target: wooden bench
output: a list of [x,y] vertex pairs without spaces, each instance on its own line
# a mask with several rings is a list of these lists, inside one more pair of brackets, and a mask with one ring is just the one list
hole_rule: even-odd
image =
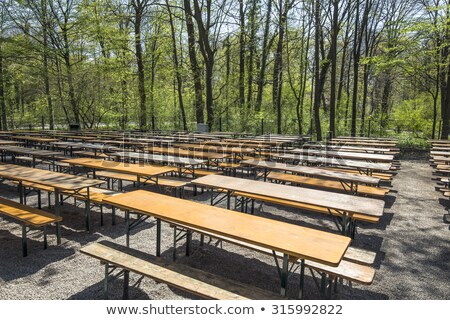
[[136,250],[106,241],[91,244],[80,249],[80,252],[87,255],[98,259],[105,264],[104,297],[108,298],[108,285],[111,269],[116,267],[123,270],[124,278],[123,298],[128,299],[129,276],[129,272],[133,272],[145,277],[147,277],[206,299],[229,300],[236,300],[259,299],[270,300],[283,298],[275,293],[271,292],[235,281],[181,264],[164,262],[161,258],[155,257]]
[[[103,226],[104,224],[104,216],[103,207],[105,204],[103,200],[112,196],[118,195],[123,192],[119,192],[107,189],[100,188],[94,187],[89,187],[89,200],[91,204],[98,205],[100,209],[100,225]],[[76,193],[69,191],[64,191],[61,193],[74,198],[74,205],[77,206],[77,200],[80,200],[86,203],[87,189],[82,189]],[[114,207],[112,207],[112,225],[116,225],[116,212]],[[86,222],[86,226],[89,230],[89,218]]]
[[[112,196],[122,193],[119,192],[101,188],[91,187],[89,191],[89,199],[91,203],[100,206],[100,223],[103,227],[104,218],[103,205],[104,207],[103,199]],[[38,194],[38,207],[41,208],[41,195],[40,191],[44,191],[48,193],[48,202],[50,207],[51,204],[50,194],[54,192],[54,188],[45,185],[33,183],[26,182],[22,182],[22,186],[29,189],[36,190]],[[75,192],[67,190],[61,192],[60,197],[60,203],[62,204],[64,201],[63,195],[74,198],[74,205],[77,206],[77,200],[81,200],[86,202],[85,196],[87,195],[87,190],[83,189],[75,193]],[[116,208],[112,207],[112,224],[115,225],[115,209]],[[24,194],[24,202],[26,205],[26,199],[27,191]],[[17,185],[19,183],[15,181],[13,183]],[[86,221],[87,227],[90,221]]]
[[107,154],[99,152],[97,153],[94,152],[81,150],[82,151],[74,151],[73,154],[75,156],[86,157],[97,158],[101,158],[105,159],[110,157]]
[[218,168],[221,170],[226,174],[236,176],[236,170],[240,168],[242,168],[241,167],[240,163],[225,162],[221,162],[220,164],[219,162]]
[[[157,183],[152,180],[146,180],[145,182],[141,179],[138,180],[137,176],[129,174],[123,173],[114,172],[106,171],[96,171],[96,177],[102,179],[106,179],[108,188],[114,188],[114,182],[118,180],[118,189],[122,192],[122,181],[126,181],[135,183],[137,182],[151,185],[155,185]],[[158,177],[158,186],[172,189],[179,190],[180,196],[181,197],[184,187],[190,184],[191,180],[187,179],[172,177]]]
[[18,221],[22,224],[22,252],[24,257],[27,256],[27,234],[30,227],[43,228],[44,236],[44,249],[47,249],[47,237],[46,226],[55,223],[57,228],[56,232],[58,245],[61,241],[60,234],[60,223],[63,219],[61,217],[54,215],[45,211],[34,208],[0,197],[0,213]]
[[195,169],[194,172],[195,177],[200,177],[209,175],[220,174],[218,175],[222,174],[222,172],[216,171],[210,171],[202,169]]
[[42,163],[42,160],[40,159],[33,159],[32,157],[24,156],[16,156],[15,158],[14,156],[15,162],[26,164],[29,165],[33,164],[33,161],[36,164]]
[[[370,285],[373,281],[375,273],[375,269],[371,266],[375,261],[376,253],[359,248],[349,247],[344,255],[343,259],[337,267],[332,267],[316,262],[305,260],[305,267],[309,268],[313,276],[314,271],[319,273],[324,280],[319,287],[322,297],[330,298],[331,291],[327,292],[326,288],[331,288],[331,283],[334,282],[337,284],[337,279],[343,279],[350,282],[354,282],[365,285]],[[203,237],[206,236],[213,238],[271,256],[275,256],[278,259],[283,259],[283,254],[279,252],[273,252],[272,250],[252,244],[209,232],[207,232],[183,225],[172,225],[170,226],[174,227],[174,247],[173,258],[176,259],[176,245],[177,239],[191,237],[192,235],[187,233],[185,237],[180,237],[176,230],[181,229],[186,232],[195,232],[201,234],[201,245],[203,245]],[[299,264],[300,260],[295,257],[291,257],[290,262],[294,264]],[[189,245],[191,241],[186,241],[186,252],[189,253]]]
[[[288,174],[277,172],[272,172],[266,177],[270,180],[284,182],[289,182],[292,184],[303,186],[312,187],[323,189],[328,189],[342,191],[348,191],[343,186],[341,182],[333,180],[329,180],[317,178],[307,177],[298,175]],[[389,189],[376,187],[372,186],[359,185],[357,189],[357,194],[362,195],[384,198],[389,191]]]
[[[374,172],[371,176],[378,178],[381,180],[386,181],[391,181],[393,178],[393,174],[391,173],[382,173]],[[344,172],[351,173],[359,174],[361,173],[357,170],[350,169],[346,169],[334,167],[321,167],[321,169],[329,170],[334,171]]]

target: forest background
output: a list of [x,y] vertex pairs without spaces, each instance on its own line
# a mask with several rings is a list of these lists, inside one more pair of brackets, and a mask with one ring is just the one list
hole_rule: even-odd
[[2,130],[26,128],[66,129],[70,127],[160,130],[196,130],[198,123],[207,123],[210,130],[261,133],[308,134],[320,141],[336,135],[399,137],[402,145],[421,146],[430,138],[448,138],[450,127],[450,0],[129,0],[2,0],[0,6],[0,122]]

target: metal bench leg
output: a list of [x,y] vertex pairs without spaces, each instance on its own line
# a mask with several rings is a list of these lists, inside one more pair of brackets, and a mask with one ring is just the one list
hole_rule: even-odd
[[304,297],[304,286],[305,268],[305,263],[304,259],[301,259],[300,262],[300,277],[299,294],[299,299],[303,299]]
[[287,292],[288,271],[289,261],[289,256],[288,254],[284,254],[283,257],[283,263],[281,273],[281,293],[279,293],[283,296],[285,296]]
[[103,226],[104,224],[104,216],[103,209],[103,205],[100,204],[100,225]]
[[42,201],[41,194],[41,190],[39,190],[37,191],[38,199],[38,208],[41,209],[42,209]]
[[85,202],[85,225],[86,231],[90,232],[90,213],[89,215],[90,209],[90,203],[87,199]]
[[47,238],[47,230],[46,226],[43,226],[44,243],[44,250],[47,249],[48,245]]
[[129,296],[129,270],[124,270],[124,277],[123,294],[123,298],[124,300],[128,300]]
[[27,255],[27,229],[26,225],[22,225],[22,251],[23,257],[26,257]]
[[109,269],[109,264],[107,263],[105,263],[105,275],[103,287],[103,298],[106,300],[108,300],[108,287]]
[[57,240],[57,244],[60,245],[61,243],[61,237],[60,222],[57,222],[56,225],[56,230]]
[[161,254],[161,221],[158,217],[156,220],[156,230],[157,234],[156,243],[156,256],[158,256],[158,258]]
[[186,256],[189,256],[190,254],[190,250],[192,239],[192,231],[188,230],[186,232]]
[[130,214],[128,210],[125,211],[125,216],[126,234],[126,247],[129,247],[130,237]]
[[116,210],[114,206],[112,208],[112,225],[115,226],[116,224]]
[[175,225],[173,228],[174,233],[173,236],[173,261],[177,260],[176,259],[176,253],[177,237],[177,228]]

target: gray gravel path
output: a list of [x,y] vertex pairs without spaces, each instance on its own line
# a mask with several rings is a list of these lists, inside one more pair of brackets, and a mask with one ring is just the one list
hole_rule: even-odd
[[[449,226],[443,223],[442,218],[447,204],[439,192],[434,189],[436,182],[432,180],[432,170],[426,162],[402,161],[402,168],[394,180],[383,219],[377,226],[361,225],[353,245],[377,251],[375,280],[371,286],[351,285],[353,287],[341,286],[335,299],[450,299],[450,233]],[[42,251],[42,233],[34,230],[29,236],[29,256],[23,259],[21,255],[20,226],[0,218],[0,299],[102,299],[102,289],[103,269],[97,261],[78,253],[79,248],[89,243],[104,239],[125,244],[123,219],[119,217],[117,226],[113,227],[107,213],[104,227],[99,226],[99,214],[92,213],[94,232],[90,235],[83,230],[83,209],[74,207],[70,202],[63,206],[62,246],[56,246],[56,240],[52,233],[49,237],[49,248]],[[193,241],[194,253],[188,257],[182,255],[184,247],[178,247],[178,263],[183,263],[263,288],[278,291],[279,284],[273,262],[270,257],[228,244],[217,246],[212,242],[199,250],[197,235]],[[277,206],[265,205],[256,213],[262,216],[325,230],[337,232],[333,222],[323,215],[303,213]],[[139,285],[131,288],[130,293],[131,299],[196,299],[193,296],[145,278]],[[154,254],[155,226],[151,221],[134,231],[131,240],[131,247]],[[172,231],[170,226],[163,224],[163,257],[170,261],[172,254]],[[311,277],[306,278],[306,299],[320,298]],[[1,196],[17,200],[16,188],[2,183],[0,187]],[[290,280],[288,295],[295,298],[298,288],[298,276],[294,275]],[[111,284],[111,298],[121,298],[121,280]],[[201,202],[207,202],[206,193],[193,198],[191,193],[187,191],[187,197]],[[132,275],[131,284],[139,278]],[[33,204],[34,196],[28,204]]]

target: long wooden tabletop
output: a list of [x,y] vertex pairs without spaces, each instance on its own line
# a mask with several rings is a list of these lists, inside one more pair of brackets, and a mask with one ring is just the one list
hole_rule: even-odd
[[369,153],[382,154],[389,153],[396,154],[399,152],[395,151],[390,150],[392,149],[387,148],[383,148],[363,147],[352,146],[340,145],[332,145],[310,144],[306,144],[302,147],[304,148],[324,150],[348,151],[351,151],[363,153]]
[[320,164],[326,166],[338,166],[356,168],[361,170],[380,171],[389,171],[392,165],[388,163],[374,163],[362,161],[358,161],[341,159],[320,157],[313,156],[309,156],[290,154],[272,154],[272,157],[281,159],[297,161],[309,163]]
[[264,196],[327,208],[341,211],[350,214],[362,214],[370,216],[381,217],[383,214],[385,204],[383,200],[365,198],[351,195],[311,189],[299,187],[245,179],[218,175],[209,175],[193,180],[192,183],[198,185],[206,187],[253,194],[255,195]]
[[274,139],[229,139],[225,139],[222,141],[229,142],[245,144],[253,144],[265,146],[280,146],[287,143],[286,141],[281,141]]
[[55,142],[59,140],[56,138],[46,138],[27,136],[11,136],[10,138],[15,140],[19,140],[37,142],[42,143]]
[[432,150],[430,153],[431,156],[450,156],[450,151],[446,151]]
[[337,136],[337,137],[333,139],[350,140],[359,140],[378,141],[385,141],[394,142],[398,142],[398,138],[379,137],[361,137],[343,136]]
[[0,145],[0,150],[5,151],[16,154],[25,154],[40,157],[47,157],[64,156],[64,154],[60,152],[30,148],[14,146],[4,146]]
[[299,165],[294,165],[283,163],[267,161],[253,160],[249,160],[240,161],[242,165],[246,165],[273,170],[278,170],[301,174],[304,175],[322,178],[347,182],[351,182],[359,184],[376,185],[380,184],[380,180],[381,179],[365,175],[321,169],[316,167],[312,167]]
[[184,149],[186,149],[195,150],[207,152],[216,152],[220,153],[220,152],[232,154],[255,154],[255,150],[251,148],[239,147],[229,147],[216,145],[194,144],[181,143],[177,143],[172,146]]
[[136,164],[102,160],[101,159],[83,158],[77,158],[73,159],[67,159],[62,161],[73,165],[78,166],[82,166],[88,168],[109,171],[131,174],[144,177],[152,176],[156,176],[176,171],[177,170],[175,167],[163,166],[154,166],[146,164]]
[[173,163],[177,165],[189,166],[193,166],[198,165],[205,164],[208,162],[205,160],[195,159],[189,158],[172,156],[168,155],[151,154],[147,153],[131,152],[124,151],[126,152],[114,152],[109,155],[111,156],[118,157],[122,159],[132,159],[152,162],[163,163]]
[[224,159],[230,156],[227,154],[214,152],[192,151],[178,148],[168,147],[148,147],[143,150],[153,154],[165,154],[175,156],[179,156],[191,158],[210,159]]
[[326,157],[331,157],[344,159],[359,160],[378,162],[393,162],[393,155],[375,154],[355,152],[343,151],[318,150],[305,149],[301,149],[297,148],[299,149],[294,149],[285,151],[294,154],[298,154],[319,156]]
[[0,164],[0,177],[15,181],[23,181],[52,187],[61,190],[77,190],[102,184],[104,181],[95,179],[91,179],[80,176],[78,176],[62,173],[27,167],[11,164]]
[[386,148],[395,149],[397,148],[397,144],[396,143],[388,142],[380,141],[382,142],[374,141],[346,141],[332,140],[328,142],[328,144],[335,145],[340,145],[361,146],[375,147]]
[[0,140],[0,145],[16,145],[23,144],[23,142],[14,141],[8,140]]
[[260,217],[181,199],[141,190],[137,190],[105,199],[104,202],[125,209],[156,217],[162,220],[179,224],[246,242],[283,253],[293,257],[303,258],[333,266],[337,266],[341,260],[350,243],[350,238],[343,236]]

